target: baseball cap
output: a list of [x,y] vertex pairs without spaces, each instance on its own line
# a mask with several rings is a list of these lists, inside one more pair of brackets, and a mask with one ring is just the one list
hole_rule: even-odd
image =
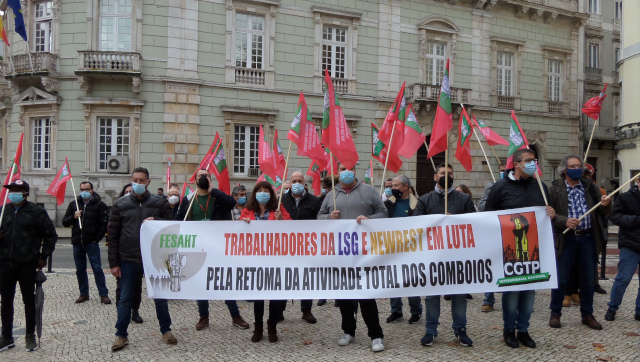
[[27,192],[29,192],[30,188],[29,184],[27,182],[20,179],[14,181],[8,185],[3,185],[3,187],[8,189],[11,190],[17,188],[19,188],[23,189]]

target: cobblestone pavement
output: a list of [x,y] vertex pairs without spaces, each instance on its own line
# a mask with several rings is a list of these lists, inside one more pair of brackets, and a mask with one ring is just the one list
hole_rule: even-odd
[[[631,283],[615,322],[604,321],[608,295],[596,294],[594,303],[595,317],[605,326],[603,331],[594,331],[581,324],[578,307],[573,306],[564,312],[562,329],[552,329],[547,325],[550,290],[538,290],[530,331],[539,346],[535,349],[520,348],[515,351],[502,343],[502,318],[499,294],[495,312],[481,313],[482,295],[477,293],[467,306],[468,333],[475,343],[473,347],[462,347],[456,341],[451,329],[450,302],[442,301],[440,335],[433,347],[422,347],[419,342],[425,332],[424,317],[418,325],[408,325],[408,302],[404,300],[405,318],[392,324],[384,323],[390,312],[389,300],[379,300],[380,318],[385,335],[385,352],[373,354],[363,320],[359,317],[355,344],[341,348],[336,343],[341,334],[339,310],[333,306],[333,301],[319,308],[314,303],[313,312],[319,321],[312,325],[302,321],[299,302],[288,303],[284,321],[278,325],[279,342],[271,345],[265,338],[259,343],[250,343],[252,329],[242,330],[233,327],[225,304],[221,301],[211,301],[211,327],[197,332],[194,327],[198,319],[196,301],[170,301],[170,311],[173,323],[172,328],[179,342],[175,347],[162,343],[153,303],[144,298],[140,312],[145,322],[140,325],[132,323],[129,329],[130,344],[122,350],[112,354],[110,347],[114,339],[116,315],[115,305],[101,305],[95,285],[91,279],[91,300],[82,304],[73,304],[78,292],[74,271],[68,270],[48,275],[49,279],[44,285],[46,294],[43,335],[41,348],[34,352],[26,352],[24,346],[24,316],[20,294],[16,295],[14,330],[16,348],[0,353],[1,361],[81,360],[86,361],[176,361],[195,360],[220,361],[233,359],[252,360],[316,360],[325,361],[418,360],[450,360],[593,361],[600,357],[611,357],[615,361],[640,361],[640,335],[640,322],[634,320],[634,303],[638,288],[637,277]],[[238,301],[241,313],[249,323],[253,323],[252,302]],[[111,298],[115,295],[115,279],[108,274],[107,280]],[[612,282],[607,279],[600,284],[609,292]],[[596,347],[592,343],[599,343],[604,347]]]

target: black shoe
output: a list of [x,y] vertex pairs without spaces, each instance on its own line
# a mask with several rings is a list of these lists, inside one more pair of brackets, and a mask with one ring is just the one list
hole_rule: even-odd
[[408,321],[409,324],[416,324],[420,322],[421,318],[421,314],[412,314],[409,320]]
[[30,352],[38,349],[38,345],[36,341],[36,337],[35,334],[27,334],[25,337],[25,339],[26,351]]
[[605,294],[605,295],[607,294],[606,290],[605,290],[598,284],[596,284],[595,287],[594,291],[599,294]]
[[395,322],[403,317],[403,314],[401,313],[397,313],[393,312],[386,320],[387,323]]
[[140,316],[138,310],[132,310],[131,319],[134,322],[139,324],[143,323],[143,319]]
[[428,347],[430,347],[432,346],[434,341],[436,340],[437,336],[433,335],[429,333],[427,333],[422,337],[421,341],[421,345]]
[[529,348],[536,348],[536,344],[530,336],[528,332],[518,332],[517,339],[524,345]]
[[636,313],[634,316],[634,319],[640,321],[640,314]]
[[463,327],[459,329],[458,333],[455,333],[456,338],[459,340],[461,345],[466,347],[470,347],[474,345],[470,337],[469,338],[466,332],[466,328]]
[[15,347],[15,343],[13,338],[9,338],[9,339],[2,337],[0,337],[0,352],[10,349]]
[[519,348],[519,343],[517,338],[516,337],[515,330],[504,330],[503,333],[503,337],[506,344],[508,346],[512,348]]
[[[615,319],[616,311],[613,310],[609,308],[606,313],[604,318],[608,321],[614,321]],[[638,319],[638,315],[636,313],[636,319]]]
[[465,295],[467,300],[472,300],[473,298],[474,297],[470,294],[467,294]]
[[318,299],[317,306],[321,306],[326,304],[327,302],[327,300],[325,299],[320,299],[319,301]]
[[444,300],[449,301],[451,301],[451,295],[445,295],[444,298]]

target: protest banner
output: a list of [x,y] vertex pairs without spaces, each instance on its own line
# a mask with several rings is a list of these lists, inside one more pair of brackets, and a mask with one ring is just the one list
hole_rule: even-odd
[[141,249],[149,298],[201,300],[300,299],[356,299],[472,293],[557,288],[556,261],[551,222],[543,206],[501,211],[454,215],[434,215],[388,219],[364,220],[360,226],[353,220],[253,221],[249,223],[241,221],[147,221],[141,227]]

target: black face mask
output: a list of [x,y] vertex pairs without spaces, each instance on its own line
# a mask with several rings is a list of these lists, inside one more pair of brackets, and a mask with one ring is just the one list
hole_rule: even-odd
[[202,175],[198,180],[197,182],[197,186],[201,189],[208,190],[210,185],[209,182],[209,181],[206,175]]
[[[445,181],[445,177],[443,176],[441,177],[440,177],[438,181],[438,185],[443,188],[445,188]],[[449,176],[448,179],[448,187],[446,187],[446,190],[447,189],[451,188],[454,182],[454,181],[453,177]]]
[[396,189],[392,189],[392,196],[396,198],[396,199],[400,199],[402,197],[403,193],[402,191]]

